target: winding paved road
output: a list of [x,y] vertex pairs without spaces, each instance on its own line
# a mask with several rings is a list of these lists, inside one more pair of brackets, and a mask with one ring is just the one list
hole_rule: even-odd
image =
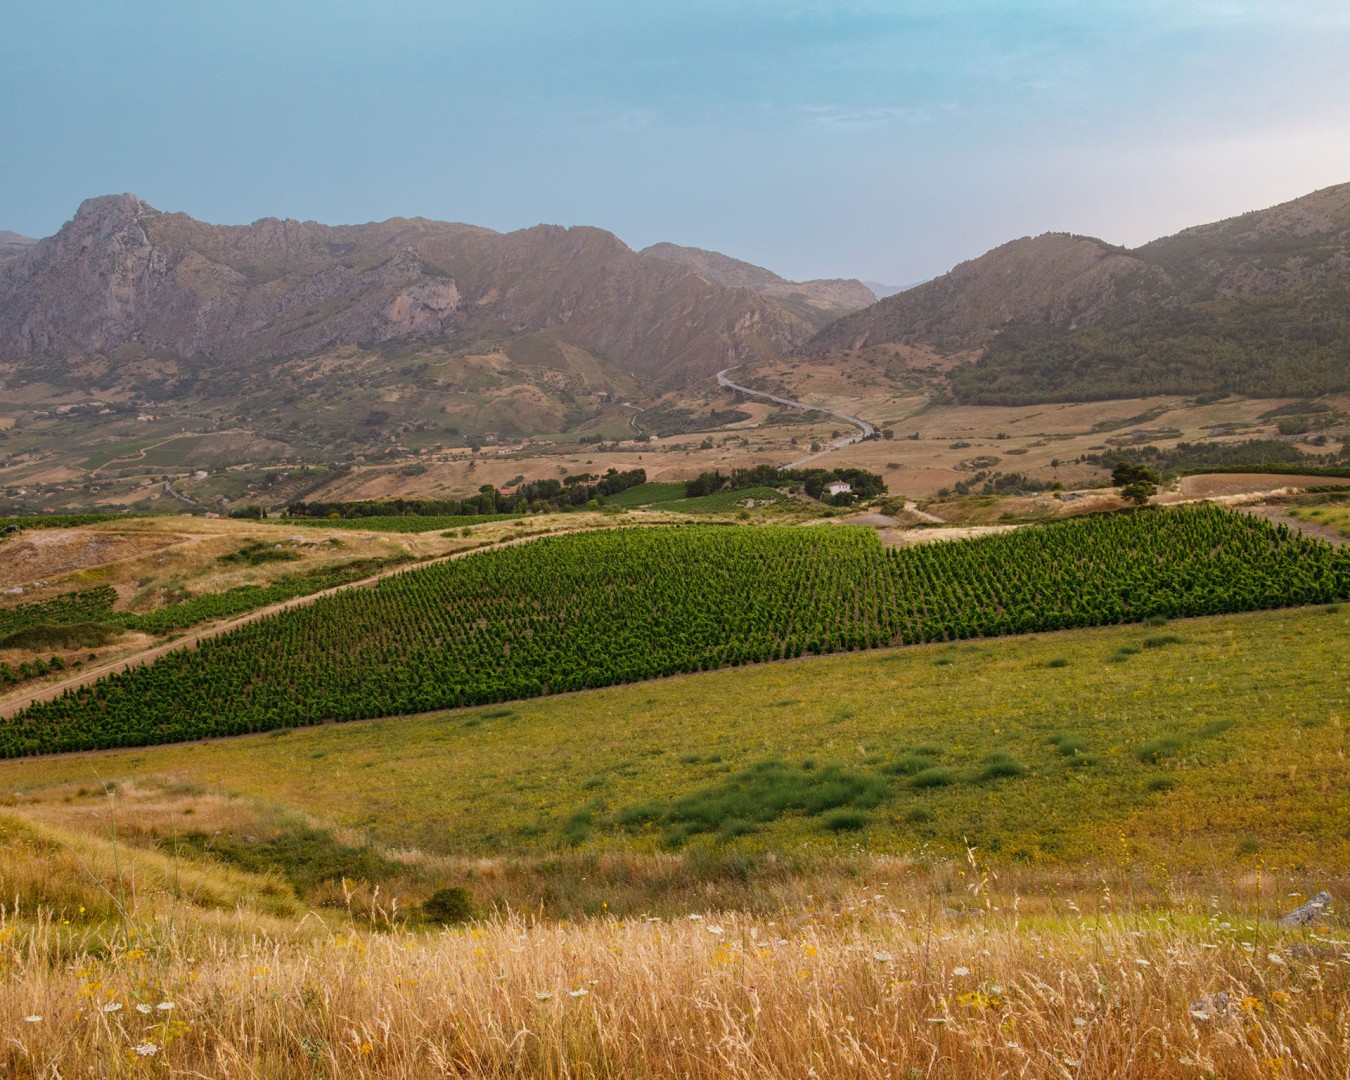
[[826,407],[808,404],[765,392],[752,389],[736,383],[727,378],[727,373],[741,365],[734,365],[717,373],[716,377],[719,385],[749,395],[766,399],[782,405],[806,411],[814,411],[833,416],[859,428],[859,434],[832,441],[825,449],[780,467],[784,469],[798,468],[835,450],[859,442],[876,434],[876,427],[861,419]]

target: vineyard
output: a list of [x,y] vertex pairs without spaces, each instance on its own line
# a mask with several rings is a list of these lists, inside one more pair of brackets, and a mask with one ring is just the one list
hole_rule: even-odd
[[0,728],[0,753],[4,756],[156,743],[495,702],[756,662],[846,650],[1328,602],[1350,596],[1350,553],[1294,535],[1285,527],[1206,506],[1075,519],[959,543],[884,550],[872,530],[845,528],[652,528],[550,538],[397,575],[369,589],[347,591],[255,623],[25,710]]
[[95,623],[151,634],[166,634],[183,630],[208,620],[233,616],[261,607],[368,578],[408,560],[408,556],[381,559],[375,558],[360,559],[282,577],[267,585],[244,585],[220,592],[199,594],[145,613],[112,610],[118,597],[115,588],[104,586],[43,601],[0,610],[0,645],[19,632],[43,626],[63,626]]

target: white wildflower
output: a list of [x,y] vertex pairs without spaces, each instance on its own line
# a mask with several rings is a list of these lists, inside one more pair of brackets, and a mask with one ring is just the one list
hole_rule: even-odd
[[578,998],[586,996],[589,994],[589,990],[584,988],[578,988],[569,991],[569,997],[574,998]]
[[1151,966],[1150,962],[1146,959],[1142,958],[1135,958],[1134,962],[1138,965],[1143,966]]
[[1267,958],[1270,962],[1285,966],[1286,962],[1278,953],[1272,952],[1267,954]]
[[553,996],[552,992],[546,991],[538,991],[535,996],[538,1001],[549,1001]]
[[159,1051],[159,1046],[151,1041],[138,1045],[134,1048],[134,1052],[139,1056],[144,1057],[154,1057]]
[[956,976],[967,976],[970,974],[970,970],[963,966],[959,966],[952,969],[952,974]]
[[875,960],[882,963],[889,963],[893,958],[891,953],[882,951],[875,951],[872,955]]
[[137,1012],[144,1015],[152,1012],[153,1010],[150,1005],[143,1003],[137,1003],[136,1008]]
[[155,1006],[156,1010],[163,1012],[171,1011],[175,1007],[173,1002],[166,1001],[162,1001]]
[[112,1002],[101,1007],[103,1012],[109,1014],[117,1012],[121,1010],[123,1006],[120,1003]]
[[723,927],[715,925],[711,925],[707,927],[708,932],[717,935],[723,934],[725,932]]
[[32,1023],[40,1023],[44,1018],[40,1015],[28,1015],[24,1017],[25,1022]]
[[1081,1017],[1075,1017],[1073,1021],[1074,1026],[1079,1027],[1083,1027],[1087,1025],[1087,1020]]

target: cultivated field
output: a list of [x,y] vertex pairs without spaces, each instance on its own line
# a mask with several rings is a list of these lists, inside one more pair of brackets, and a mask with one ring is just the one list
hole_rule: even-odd
[[626,530],[553,538],[392,576],[370,589],[348,589],[262,620],[29,708],[0,729],[3,756],[161,742],[502,701],[817,653],[1333,601],[1350,595],[1350,555],[1255,518],[1206,507],[1181,508],[1078,518],[958,544],[885,549],[868,528],[709,527]]

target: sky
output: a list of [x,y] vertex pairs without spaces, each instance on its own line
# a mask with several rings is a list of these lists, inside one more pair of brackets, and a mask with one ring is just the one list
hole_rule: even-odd
[[636,248],[665,240],[723,251],[794,278],[855,277],[899,285],[927,279],[1008,239],[1053,230],[1087,234],[1130,246],[1200,223],[1271,205],[1350,178],[1350,2],[1338,0],[602,0],[0,0],[0,228],[40,237],[56,231],[85,197],[130,190],[158,208],[230,225],[274,215],[342,224],[408,215],[469,222],[505,231],[541,223],[604,226]]

